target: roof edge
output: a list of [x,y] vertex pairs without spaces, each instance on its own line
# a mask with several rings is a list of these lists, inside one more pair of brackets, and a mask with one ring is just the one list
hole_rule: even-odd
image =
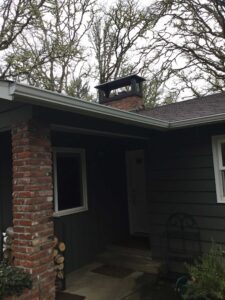
[[9,94],[15,102],[17,100],[22,101],[17,98],[19,97],[23,97],[22,102],[33,104],[57,108],[62,110],[71,111],[82,112],[93,116],[97,116],[102,118],[120,121],[131,124],[153,128],[164,129],[169,129],[169,122],[145,116],[144,117],[135,113],[125,111],[95,103],[82,100],[69,96],[50,91],[19,83],[14,82],[10,84]]
[[174,121],[170,121],[169,124],[169,128],[172,128],[170,129],[189,127],[197,125],[203,125],[225,121],[225,113],[220,113],[222,114],[217,114],[200,117],[193,118],[184,120]]
[[137,114],[133,112],[129,112],[95,103],[82,100],[69,96],[46,90],[23,84],[15,82],[5,81],[0,81],[1,95],[2,100],[15,101],[54,108],[66,111],[78,112],[92,116],[95,116],[104,119],[113,120],[125,123],[151,128],[155,128],[161,130],[170,130],[214,123],[225,121],[225,113],[176,121],[167,121]]
[[12,101],[13,99],[12,94],[11,96],[10,86],[12,83],[12,82],[7,80],[7,81],[0,80],[1,95],[0,97],[4,99],[5,100],[7,100]]

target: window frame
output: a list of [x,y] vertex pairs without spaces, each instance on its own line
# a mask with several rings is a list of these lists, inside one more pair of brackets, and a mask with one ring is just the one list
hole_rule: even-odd
[[[86,153],[85,149],[81,148],[76,148],[54,147],[53,150],[53,173],[54,179],[53,177],[54,191],[54,211],[53,216],[58,217],[60,216],[64,216],[77,213],[84,212],[88,210],[88,205],[87,188],[87,184],[86,163]],[[66,153],[77,154],[81,155],[80,156],[81,162],[81,173],[82,195],[82,201],[83,205],[81,206],[68,209],[60,210],[58,208],[58,187],[57,180],[58,182],[57,165],[57,154],[61,153],[60,154]]]
[[225,135],[220,135],[216,136],[213,136],[212,139],[212,145],[213,159],[214,171],[215,179],[216,191],[217,199],[217,203],[224,203],[225,205],[225,196],[224,192],[225,188],[225,181],[223,185],[223,179],[222,172],[225,172],[225,166],[223,166],[222,159],[222,154],[221,147],[222,143],[225,143]]

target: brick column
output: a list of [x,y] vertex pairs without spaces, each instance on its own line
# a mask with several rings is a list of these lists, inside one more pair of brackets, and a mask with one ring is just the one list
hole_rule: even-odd
[[46,300],[55,299],[55,276],[52,249],[53,247],[53,242],[52,238],[54,233],[52,216],[53,214],[53,195],[52,172],[52,154],[48,126],[40,126],[41,122],[30,121],[14,126],[12,130],[13,173],[13,221],[15,236],[13,243],[13,251],[15,258],[15,265],[24,268],[33,275],[33,290],[23,295],[21,299],[42,299]]

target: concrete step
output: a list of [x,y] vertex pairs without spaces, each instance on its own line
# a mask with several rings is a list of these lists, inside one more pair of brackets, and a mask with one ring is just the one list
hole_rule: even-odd
[[119,253],[118,251],[115,252],[111,251],[107,251],[103,253],[99,255],[98,254],[97,260],[102,263],[106,264],[110,264],[119,266],[123,266],[127,268],[133,269],[135,271],[143,272],[153,274],[157,274],[161,271],[162,263],[151,259],[147,256],[138,256],[137,254],[133,255],[131,255],[131,253],[128,254],[124,252]]
[[139,277],[136,281],[136,286],[127,293],[127,294],[120,298],[120,300],[149,300],[149,294],[148,297],[144,297],[146,294],[146,288],[151,290],[153,285],[154,287],[157,283],[158,278],[157,274],[150,274],[144,273],[143,275]]

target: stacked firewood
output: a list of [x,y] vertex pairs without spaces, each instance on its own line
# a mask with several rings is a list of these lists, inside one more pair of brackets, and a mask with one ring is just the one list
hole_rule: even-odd
[[10,264],[10,266],[13,262],[12,245],[14,234],[13,227],[8,227],[4,233],[3,234],[3,260]]
[[[53,253],[55,266],[56,274],[56,286],[57,290],[61,290],[65,289],[65,266],[64,262],[65,260],[64,253],[66,249],[65,243],[59,241],[57,237],[54,237],[54,248]],[[13,256],[12,245],[14,234],[13,227],[8,227],[5,232],[4,231],[2,235],[3,241],[2,245],[3,249],[3,260],[7,262],[8,264],[12,265],[13,263]]]
[[65,266],[64,262],[65,260],[64,253],[66,249],[65,243],[59,241],[57,237],[54,237],[54,248],[53,253],[55,266],[56,274],[56,286],[57,290],[61,290],[65,289]]

